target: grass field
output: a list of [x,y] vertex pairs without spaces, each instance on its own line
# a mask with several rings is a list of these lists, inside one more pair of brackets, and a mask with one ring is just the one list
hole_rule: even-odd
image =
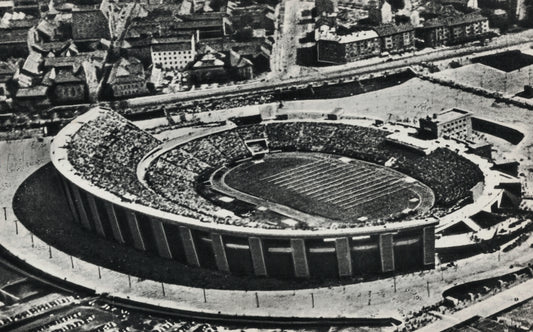
[[404,175],[388,168],[356,160],[345,162],[337,158],[314,153],[284,153],[269,155],[260,163],[249,162],[232,169],[225,177],[226,184],[245,193],[313,215],[317,215],[346,223],[358,222],[358,218],[373,219],[385,219],[406,209],[418,209],[420,213],[427,211],[433,205],[433,196],[430,189],[408,178]]

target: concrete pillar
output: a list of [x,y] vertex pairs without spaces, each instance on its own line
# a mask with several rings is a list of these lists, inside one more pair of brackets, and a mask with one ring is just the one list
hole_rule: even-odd
[[434,226],[428,226],[423,228],[423,265],[435,265],[435,231]]
[[290,241],[291,245],[295,276],[301,278],[306,278],[310,276],[307,258],[305,245],[305,241],[302,239],[291,239]]
[[338,272],[340,277],[352,276],[353,273],[352,268],[351,252],[350,247],[349,238],[336,238],[335,241],[335,247],[338,266]]
[[379,234],[379,246],[381,262],[382,272],[390,272],[395,270],[394,255],[393,234],[389,233],[385,234]]
[[65,191],[65,196],[70,209],[71,213],[73,217],[73,221],[77,223],[80,223],[79,217],[74,202],[69,186],[68,180],[67,180],[61,176],[61,181],[63,188],[64,193]]
[[106,201],[105,201],[104,205],[105,205],[106,212],[109,220],[113,235],[113,237],[117,242],[121,243],[125,243],[125,240],[121,230],[119,222],[115,212],[114,205]]
[[133,244],[136,249],[145,251],[146,249],[137,218],[135,212],[131,211],[132,210],[125,209],[126,214],[129,228],[132,236],[133,242]]
[[229,266],[224,245],[222,236],[220,234],[212,233],[210,236],[212,241],[211,242],[215,257],[217,267],[219,271],[230,272]]
[[89,230],[92,230],[92,228],[86,212],[82,200],[81,195],[78,188],[75,185],[71,184],[71,186],[74,196],[74,200],[76,204],[78,213],[79,213],[81,223],[83,227]]
[[106,236],[104,228],[98,212],[98,208],[95,201],[94,196],[91,194],[87,194],[87,198],[91,212],[96,231],[100,236],[104,237]]
[[164,227],[162,221],[156,218],[151,217],[150,222],[155,239],[156,243],[157,250],[160,257],[171,259],[172,255]]
[[249,244],[250,252],[251,257],[255,275],[258,276],[268,276],[267,270],[265,262],[264,252],[261,239],[256,237],[250,237],[248,240]]
[[184,247],[186,258],[188,265],[195,266],[199,267],[200,265],[199,259],[196,247],[192,233],[190,229],[184,226],[179,226],[180,231],[180,235]]

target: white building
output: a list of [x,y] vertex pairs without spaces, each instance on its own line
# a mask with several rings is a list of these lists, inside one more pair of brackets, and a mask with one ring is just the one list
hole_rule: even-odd
[[182,70],[190,63],[194,61],[196,54],[196,47],[194,35],[190,35],[190,39],[178,38],[161,38],[152,40],[151,51],[151,58],[154,66],[160,66],[162,70],[175,69]]

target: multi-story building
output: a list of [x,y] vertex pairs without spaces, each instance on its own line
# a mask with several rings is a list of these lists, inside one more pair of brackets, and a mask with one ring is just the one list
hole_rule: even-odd
[[374,29],[379,37],[380,43],[380,48],[382,52],[386,52],[393,53],[407,51],[414,49],[415,36],[415,32],[414,27],[410,24],[403,24],[399,25],[393,24],[383,24],[375,27]]
[[136,58],[131,57],[129,58],[122,58],[114,64],[107,81],[109,95],[114,98],[124,98],[144,95],[148,93],[144,69],[142,63]]
[[416,33],[418,38],[420,38],[424,40],[426,46],[433,47],[443,45],[458,44],[475,40],[481,38],[489,32],[489,23],[487,18],[478,13],[464,14],[466,15],[448,17],[442,18],[438,18],[426,21],[423,26],[417,29]]
[[238,81],[252,79],[253,77],[253,65],[251,61],[241,56],[236,51],[229,51],[225,52],[209,52],[199,57],[191,66],[188,71],[189,73],[191,82],[196,85],[215,83],[223,83],[232,80]]
[[150,51],[153,65],[159,66],[163,69],[175,69],[182,70],[191,62],[195,59],[196,53],[196,47],[194,34],[187,38],[167,38],[153,39],[151,45]]
[[223,37],[226,33],[225,28],[227,21],[224,13],[219,12],[203,13],[201,14],[197,13],[186,15],[177,15],[171,10],[160,8],[149,11],[146,15],[133,18],[129,26],[125,35],[125,40],[129,40],[148,37],[161,38],[174,37],[184,35],[197,34],[197,39]]
[[82,69],[77,74],[67,69],[63,69],[57,71],[53,80],[54,82],[52,94],[53,102],[56,104],[68,104],[85,102],[87,98],[87,87]]
[[13,13],[5,13],[0,20],[0,59],[6,60],[9,57],[25,57],[29,55],[27,42],[29,30],[37,24],[39,20],[33,17],[29,17],[22,13],[15,12]]
[[380,54],[380,42],[378,34],[374,30],[361,31],[346,35],[340,36],[335,33],[335,29],[323,24],[319,29],[315,30],[315,36],[317,43],[317,60],[319,63],[340,64],[370,57],[376,56]]
[[456,108],[453,108],[445,111],[439,114],[434,114],[433,117],[421,118],[419,121],[420,125],[419,129],[419,133],[421,136],[435,139],[444,136],[449,136],[461,139],[465,139],[471,136],[472,132],[472,115],[470,112]]
[[275,27],[274,25],[275,19],[275,9],[271,6],[267,4],[245,4],[240,1],[229,1],[227,5],[227,13],[229,17],[229,20],[234,31],[239,31],[245,28],[250,28],[255,31],[260,30],[264,30],[267,35],[271,35],[274,31]]

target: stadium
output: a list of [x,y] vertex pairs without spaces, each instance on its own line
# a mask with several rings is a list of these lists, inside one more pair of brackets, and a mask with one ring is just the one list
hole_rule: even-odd
[[74,222],[102,237],[191,266],[217,270],[237,275],[283,278],[331,278],[384,275],[432,268],[435,264],[435,229],[439,224],[439,217],[474,201],[473,188],[479,187],[488,175],[475,162],[445,147],[418,148],[406,143],[400,145],[393,132],[376,125],[362,125],[340,121],[295,120],[267,121],[237,125],[231,122],[204,132],[162,142],[111,110],[94,108],[64,127],[54,139],[51,150],[52,161],[63,181],[63,188]]

